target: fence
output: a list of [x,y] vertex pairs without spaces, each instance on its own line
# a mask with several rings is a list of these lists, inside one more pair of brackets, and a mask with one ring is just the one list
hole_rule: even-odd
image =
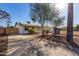
[[19,29],[17,28],[6,28],[6,34],[10,35],[13,34],[18,34],[19,33]]
[[6,35],[5,34],[6,29],[4,28],[0,28],[0,36]]
[[17,28],[0,28],[0,36],[3,35],[10,35],[15,34],[19,34],[19,29]]

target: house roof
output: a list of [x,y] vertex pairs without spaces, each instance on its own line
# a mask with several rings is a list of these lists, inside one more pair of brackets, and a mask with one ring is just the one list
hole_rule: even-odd
[[21,24],[21,26],[23,26],[26,27],[24,26],[31,27],[39,27],[41,26],[30,24]]
[[[19,22],[18,22],[14,25],[16,26],[17,25],[25,27],[42,27],[40,25],[28,24],[23,24]],[[45,28],[47,27],[46,25]]]
[[23,24],[19,22],[18,21],[15,25],[16,27],[16,25],[20,26],[29,27],[41,27],[39,25],[29,24]]

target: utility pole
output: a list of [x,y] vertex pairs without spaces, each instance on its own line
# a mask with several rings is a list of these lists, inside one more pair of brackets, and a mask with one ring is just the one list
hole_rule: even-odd
[[67,40],[68,42],[72,42],[73,40],[73,3],[68,3],[68,14],[67,27]]

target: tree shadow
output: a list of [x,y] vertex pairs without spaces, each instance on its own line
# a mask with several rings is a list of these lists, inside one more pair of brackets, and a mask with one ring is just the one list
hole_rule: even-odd
[[[17,56],[15,55],[20,56],[43,56],[45,54],[43,52],[39,50],[41,48],[37,46],[36,47],[35,42],[33,45],[33,41],[35,40],[26,40],[22,39],[17,41],[13,43],[16,43],[12,45],[9,45],[9,49],[11,49],[15,47],[20,47],[20,48],[15,50],[15,51],[10,54],[7,55],[11,56]],[[10,50],[10,52],[11,52],[11,51]]]
[[31,47],[27,49],[27,54],[24,53],[21,55],[26,56],[24,55],[31,56],[44,56],[44,55],[43,51],[38,50],[42,48],[39,48],[34,45],[31,46]]
[[7,54],[7,50],[8,40],[8,36],[0,36],[0,56],[6,56]]
[[[42,41],[46,42],[48,43],[44,44],[44,47],[49,49],[53,47],[54,48],[61,47],[72,52],[72,51],[76,53],[78,55],[79,55],[78,52],[79,50],[70,45],[66,40],[66,37],[60,36],[47,35],[43,36],[39,36],[35,37],[30,40],[28,40],[22,39],[15,42],[16,41],[12,41],[16,43],[12,46],[14,47],[11,46],[12,48],[18,46],[22,46],[20,48],[15,51],[11,54],[9,55],[14,55],[27,56],[44,56],[49,54],[45,54],[46,50],[41,50],[39,49],[44,49],[43,46],[42,48],[40,44],[40,46],[38,45],[41,40]],[[12,43],[11,41],[10,43]],[[37,42],[38,44],[36,44]],[[23,46],[24,46],[24,47],[23,48]],[[49,50],[48,49],[48,51],[49,51]],[[21,52],[21,53],[20,54],[20,52]]]
[[[74,42],[67,42],[66,37],[62,36],[57,36],[51,35],[47,35],[45,36],[41,36],[37,37],[42,39],[40,40],[48,40],[48,44],[46,46],[50,45],[50,49],[53,45],[56,49],[56,47],[60,46],[66,49],[74,52],[78,55],[79,55],[79,45],[73,41]],[[74,38],[74,40],[75,40],[75,39]]]

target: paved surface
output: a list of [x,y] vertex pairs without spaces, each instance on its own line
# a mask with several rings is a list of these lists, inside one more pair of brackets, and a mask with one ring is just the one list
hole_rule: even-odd
[[[8,46],[7,55],[12,56],[77,56],[78,55],[74,50],[73,52],[73,48],[71,46],[62,44],[63,43],[58,43],[58,42],[54,40],[52,41],[44,39],[41,40],[40,38],[37,38],[37,35],[17,35],[15,36],[9,36],[8,39]],[[79,51],[78,48],[77,50]]]

